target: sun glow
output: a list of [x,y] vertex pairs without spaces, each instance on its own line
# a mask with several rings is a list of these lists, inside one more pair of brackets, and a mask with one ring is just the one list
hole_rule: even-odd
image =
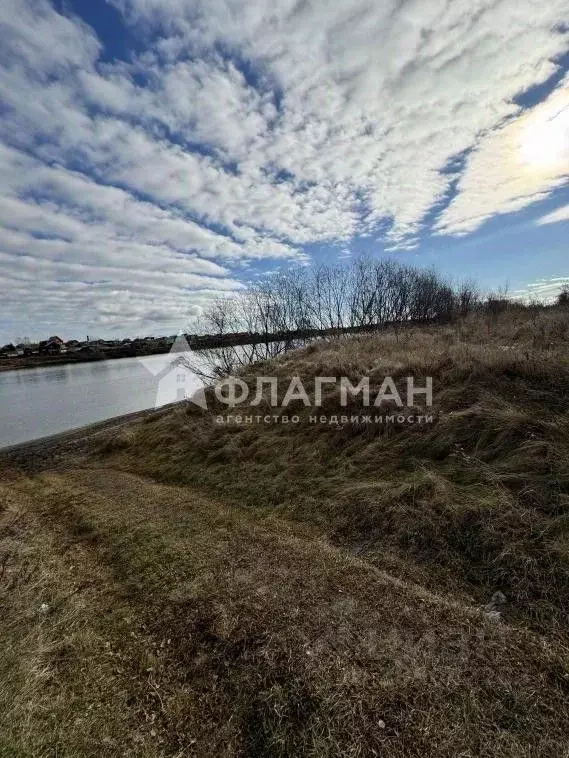
[[538,107],[520,122],[519,143],[519,152],[522,163],[529,168],[538,171],[546,171],[550,169],[563,169],[564,164],[569,172],[569,94],[565,89],[541,107]]

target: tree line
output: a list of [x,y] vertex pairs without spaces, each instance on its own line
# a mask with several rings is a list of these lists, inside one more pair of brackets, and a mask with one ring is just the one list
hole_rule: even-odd
[[366,331],[392,325],[397,328],[407,323],[447,323],[458,317],[464,317],[479,304],[480,298],[476,285],[469,281],[454,286],[433,269],[424,270],[392,260],[376,260],[369,258],[360,258],[347,265],[318,264],[308,267],[293,267],[252,283],[243,292],[216,300],[203,314],[202,325],[206,334],[217,335],[242,334],[257,335],[255,344],[223,347],[213,351],[207,369],[197,372],[209,377],[216,373],[230,373],[238,366],[275,356],[317,335],[345,331]]
[[377,260],[362,258],[347,266],[322,264],[285,270],[250,284],[244,292],[232,297],[216,300],[204,315],[204,323],[209,334],[240,332],[270,334],[308,330],[339,330],[357,327],[370,328],[410,321],[423,322],[429,321],[448,322],[457,316],[464,316],[479,303],[479,294],[475,284],[467,282],[454,286],[433,270],[423,270],[391,260]]

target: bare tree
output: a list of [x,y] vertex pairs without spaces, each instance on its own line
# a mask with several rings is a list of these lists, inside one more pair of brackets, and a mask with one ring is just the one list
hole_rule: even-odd
[[465,280],[458,285],[456,296],[457,314],[463,318],[476,309],[480,299],[480,294],[476,283],[472,280]]
[[251,284],[247,290],[232,297],[217,299],[204,313],[202,321],[206,332],[221,339],[221,346],[212,351],[201,351],[194,371],[208,378],[230,373],[251,363],[274,357],[320,334],[334,333],[347,329],[372,329],[391,324],[397,333],[400,326],[412,322],[446,322],[468,313],[478,301],[478,291],[472,282],[464,282],[456,290],[433,270],[417,269],[394,260],[375,260],[368,257],[361,257],[348,266],[320,264],[312,267],[293,267]]
[[569,285],[564,285],[559,293],[557,297],[557,305],[562,306],[569,306]]

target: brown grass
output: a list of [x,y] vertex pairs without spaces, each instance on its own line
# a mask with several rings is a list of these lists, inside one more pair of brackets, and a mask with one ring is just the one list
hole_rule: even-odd
[[[435,389],[434,425],[342,426],[259,424],[222,427],[214,423],[214,415],[186,405],[138,427],[136,436],[114,462],[160,479],[203,487],[220,497],[316,525],[328,540],[406,578],[413,578],[436,590],[453,591],[481,602],[499,588],[508,596],[511,617],[540,629],[559,624],[566,628],[569,587],[567,580],[567,509],[569,502],[569,369],[567,311],[553,309],[531,314],[515,308],[490,322],[478,316],[455,327],[421,329],[315,344],[252,372],[251,387],[257,373],[274,373],[283,379],[283,393],[292,374],[307,380],[317,375],[358,377],[366,373],[378,386],[386,373],[401,378],[413,373],[420,385],[424,376],[432,375]],[[325,397],[322,413],[344,415],[336,390]],[[242,415],[275,412],[270,407],[241,408]],[[301,407],[294,410],[305,419],[315,411]]]
[[[0,756],[395,756],[566,756],[569,727],[569,580],[569,377],[567,311],[552,309],[529,313],[515,308],[493,320],[472,319],[455,327],[421,329],[315,344],[248,373],[253,385],[257,374],[300,375],[368,375],[379,384],[384,374],[435,378],[435,424],[422,426],[216,425],[211,414],[184,404],[112,435],[82,467],[30,477],[6,472],[1,486],[0,599],[2,606],[0,682]],[[326,395],[324,412],[342,414],[337,392]],[[498,589],[508,601],[497,610],[487,604]]]

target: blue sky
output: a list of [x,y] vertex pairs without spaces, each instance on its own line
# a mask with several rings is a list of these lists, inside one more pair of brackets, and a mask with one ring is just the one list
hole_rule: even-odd
[[484,291],[506,286],[514,296],[552,298],[569,278],[569,0],[384,0],[339,0],[335,3],[279,0],[2,0],[0,11],[0,343],[25,335],[35,339],[58,332],[63,338],[173,333],[193,322],[212,299],[240,289],[249,281],[282,267],[319,261],[344,262],[362,253],[399,258],[419,266],[434,266],[453,279],[475,278]]

